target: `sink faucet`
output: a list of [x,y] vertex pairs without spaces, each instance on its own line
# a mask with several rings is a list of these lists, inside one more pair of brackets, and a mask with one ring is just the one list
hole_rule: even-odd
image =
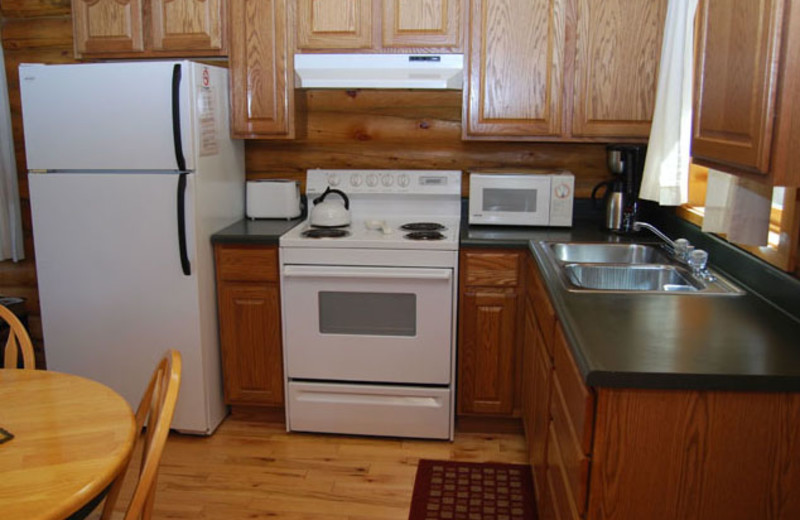
[[708,252],[699,249],[695,250],[685,238],[679,238],[674,241],[654,226],[645,222],[635,221],[632,226],[633,231],[638,231],[642,229],[646,229],[655,235],[664,242],[672,255],[679,261],[687,265],[695,276],[710,281],[714,281],[714,276],[707,270]]
[[634,221],[632,227],[633,231],[638,231],[641,229],[645,229],[653,233],[667,245],[672,252],[677,254],[679,249],[681,246],[671,239],[658,229],[654,226],[648,223],[639,221]]

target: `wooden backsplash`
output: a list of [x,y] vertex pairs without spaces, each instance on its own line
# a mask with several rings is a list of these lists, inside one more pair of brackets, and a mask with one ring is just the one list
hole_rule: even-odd
[[[302,180],[305,170],[312,168],[445,169],[501,171],[522,171],[534,169],[568,169],[576,175],[576,192],[579,197],[589,197],[593,185],[609,176],[605,163],[605,145],[467,141],[461,140],[461,114],[462,94],[457,91],[389,91],[297,90],[296,95],[296,117],[297,139],[285,141],[248,141],[246,147],[247,178],[289,177]],[[464,194],[468,187],[466,174],[464,180]]]

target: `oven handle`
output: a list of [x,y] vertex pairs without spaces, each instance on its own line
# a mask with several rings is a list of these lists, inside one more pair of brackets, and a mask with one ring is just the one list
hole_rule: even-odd
[[450,280],[452,276],[452,269],[400,269],[355,267],[347,268],[308,266],[284,266],[283,273],[284,277],[299,278],[350,278],[365,279],[369,278],[392,279],[433,280]]

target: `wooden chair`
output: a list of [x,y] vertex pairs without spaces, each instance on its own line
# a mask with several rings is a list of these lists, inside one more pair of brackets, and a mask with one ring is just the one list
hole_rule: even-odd
[[9,309],[0,304],[0,318],[6,321],[9,327],[8,338],[5,345],[4,360],[4,368],[17,368],[18,362],[18,350],[22,352],[23,368],[28,369],[35,369],[35,360],[33,347],[29,335],[21,321]]
[[[142,459],[138,480],[124,517],[127,520],[151,518],[155,495],[157,471],[169,431],[177,400],[181,377],[182,362],[180,352],[171,349],[160,362],[157,367],[143,396],[135,416],[137,432],[141,433],[146,420],[146,434],[137,439],[137,444],[143,440]],[[102,513],[101,520],[110,519],[118,498],[126,472],[120,475],[111,486]]]

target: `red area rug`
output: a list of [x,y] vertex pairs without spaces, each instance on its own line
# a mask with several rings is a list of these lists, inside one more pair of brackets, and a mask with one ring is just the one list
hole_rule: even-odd
[[526,465],[425,460],[420,460],[416,475],[409,520],[536,520],[535,501],[530,467]]

